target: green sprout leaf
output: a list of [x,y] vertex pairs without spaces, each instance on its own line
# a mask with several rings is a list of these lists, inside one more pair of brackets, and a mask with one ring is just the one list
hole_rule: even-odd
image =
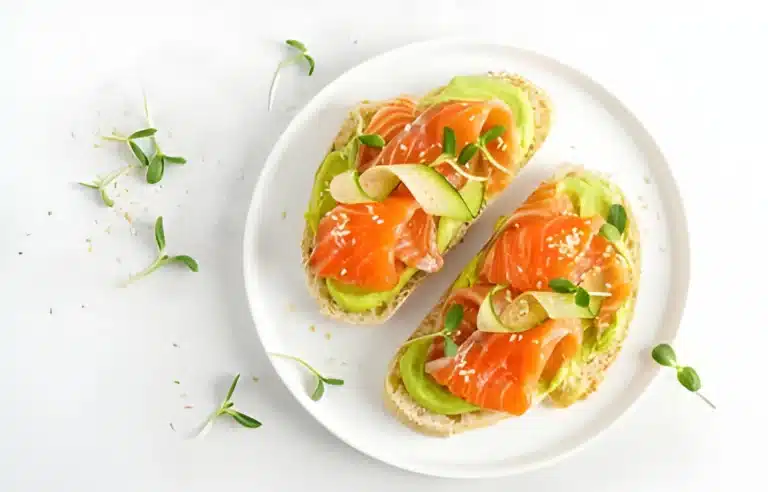
[[100,188],[100,195],[105,205],[111,208],[112,207],[114,206],[114,201],[108,194],[106,188]]
[[613,204],[610,208],[608,213],[607,222],[616,228],[616,229],[620,236],[625,230],[627,219],[626,211],[624,207],[620,204]]
[[444,153],[452,157],[456,157],[456,138],[454,130],[446,125],[443,130],[443,153]]
[[279,63],[273,75],[272,81],[270,86],[268,100],[268,111],[271,111],[274,101],[275,94],[278,83],[279,76],[283,67],[299,63],[303,60],[307,62],[309,67],[308,71],[308,75],[311,76],[315,69],[315,61],[313,57],[308,54],[308,50],[305,44],[297,40],[286,40],[285,43],[289,46],[299,51],[300,52],[286,59]]
[[321,378],[317,378],[317,382],[314,390],[310,397],[313,401],[319,401],[322,397],[324,394],[325,389],[323,381]]
[[652,358],[659,364],[663,366],[670,367],[676,367],[677,363],[676,359],[676,355],[672,347],[669,344],[663,343],[656,346],[652,351]]
[[164,156],[164,159],[165,163],[178,164],[186,164],[187,160],[183,157],[177,156]]
[[140,139],[152,136],[158,131],[154,128],[144,128],[146,129],[139,130],[129,135],[128,140]]
[[160,215],[156,220],[154,229],[155,239],[159,251],[156,259],[146,268],[142,271],[129,277],[124,286],[128,285],[135,281],[145,277],[163,266],[172,263],[180,263],[185,265],[194,272],[198,272],[198,264],[193,258],[187,255],[170,256],[165,254],[166,242],[163,219]]
[[491,128],[486,132],[480,136],[479,141],[480,145],[486,146],[488,142],[489,142],[499,137],[505,133],[506,129],[503,125],[498,125]]
[[86,187],[94,189],[99,189],[99,185],[98,184],[90,183],[81,182],[77,183],[79,184]]
[[164,157],[161,153],[156,153],[152,158],[148,166],[146,175],[146,179],[147,183],[151,184],[155,184],[159,182],[162,178],[164,173]]
[[131,150],[134,155],[141,164],[143,166],[149,166],[149,161],[146,155],[143,151],[139,146],[139,145],[132,141],[129,141],[128,143]]
[[448,336],[444,336],[444,355],[448,357],[453,357],[457,354],[458,348],[457,344]]
[[358,140],[363,144],[370,147],[376,148],[380,148],[384,147],[386,143],[384,139],[380,135],[376,134],[366,134],[358,136]]
[[243,426],[247,428],[259,428],[262,424],[257,420],[236,410],[227,410],[226,413],[231,416],[234,420]]
[[453,304],[449,309],[446,314],[445,323],[443,331],[448,334],[454,332],[458,327],[462,321],[464,312],[463,307],[459,304]]
[[293,361],[298,363],[308,369],[314,377],[316,381],[314,391],[310,394],[310,398],[314,401],[317,401],[321,399],[325,392],[324,382],[325,383],[336,386],[342,386],[345,382],[341,379],[325,377],[307,362],[299,357],[280,353],[268,352],[268,355]]
[[303,53],[307,51],[305,44],[297,40],[290,39],[285,41],[286,44],[292,47],[297,49]]
[[304,59],[308,62],[309,68],[308,72],[308,76],[312,76],[313,73],[315,69],[315,61],[313,57],[307,54],[304,54]]
[[201,426],[195,437],[200,437],[209,431],[212,426],[216,418],[225,415],[232,417],[238,423],[247,428],[257,428],[263,425],[259,421],[233,408],[235,403],[231,400],[240,377],[238,372],[235,376],[227,393],[225,398],[217,410],[212,413]]
[[238,373],[233,380],[225,398],[225,404],[230,401],[238,383],[240,378],[240,374]]
[[621,240],[621,234],[619,230],[612,224],[607,222],[601,226],[599,233],[604,237],[610,241],[615,242]]
[[198,264],[195,259],[187,255],[178,255],[170,258],[171,261],[181,263],[187,266],[190,270],[194,272],[198,272],[199,268]]
[[677,373],[677,378],[681,385],[687,389],[692,392],[697,392],[701,387],[701,382],[699,377],[697,373],[693,368],[689,366],[678,368]]
[[163,217],[159,216],[156,220],[154,228],[155,239],[159,251],[163,252],[165,250],[166,242],[164,232],[163,221]]
[[573,293],[577,291],[577,286],[570,281],[564,278],[554,278],[549,281],[549,286],[554,292],[561,293]]
[[457,160],[460,165],[464,165],[472,159],[479,150],[479,146],[473,143],[469,143],[461,151]]
[[576,291],[575,298],[575,302],[577,306],[582,307],[588,307],[590,303],[590,296],[588,292],[584,288],[578,287]]
[[655,346],[651,352],[651,355],[654,361],[663,366],[675,368],[677,373],[677,378],[680,384],[689,391],[693,392],[709,406],[713,409],[716,409],[715,405],[699,391],[701,387],[701,381],[695,369],[689,366],[680,366],[677,361],[675,352],[669,344],[662,343]]

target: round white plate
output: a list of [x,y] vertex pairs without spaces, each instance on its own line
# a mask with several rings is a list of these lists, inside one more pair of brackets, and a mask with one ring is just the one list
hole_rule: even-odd
[[[287,387],[310,414],[346,443],[377,459],[419,473],[451,477],[474,477],[507,475],[552,463],[576,450],[609,426],[639,398],[658,370],[649,358],[649,348],[656,342],[675,338],[687,292],[689,255],[686,223],[679,195],[665,159],[647,131],[615,97],[585,75],[550,58],[509,46],[461,41],[431,41],[403,47],[370,60],[345,73],[322,90],[291,122],[267,159],[253,197],[245,229],[244,266],[246,288],[258,333],[266,350],[302,356],[324,374],[345,379],[344,387],[327,387],[325,397],[319,402],[310,401],[311,380],[306,370],[290,361],[273,359],[274,366]],[[609,173],[628,196],[640,224],[642,239],[642,276],[636,314],[623,349],[597,393],[566,410],[535,408],[521,418],[512,418],[494,426],[445,439],[422,436],[401,425],[383,406],[383,385],[390,358],[489,235],[496,217],[514,210],[532,190],[565,160]],[[462,244],[448,255],[445,268],[427,279],[388,324],[373,327],[346,325],[323,318],[306,288],[300,253],[305,211],[316,170],[348,111],[361,100],[390,98],[403,93],[421,94],[447,82],[452,76],[490,71],[519,72],[549,93],[557,115],[547,142],[516,180],[471,229]]]

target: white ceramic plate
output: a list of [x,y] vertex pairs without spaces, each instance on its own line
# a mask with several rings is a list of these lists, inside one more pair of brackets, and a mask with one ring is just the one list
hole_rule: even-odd
[[[292,121],[269,155],[255,190],[245,229],[244,252],[245,283],[257,330],[266,350],[303,356],[325,374],[346,379],[345,387],[329,387],[321,402],[310,401],[311,382],[306,370],[288,361],[272,359],[277,371],[290,391],[311,415],[346,443],[379,460],[420,473],[457,478],[506,475],[542,466],[572,453],[609,426],[639,398],[657,372],[647,352],[656,341],[674,339],[687,291],[689,254],[686,224],[678,192],[665,160],[651,136],[621,102],[583,73],[544,56],[508,46],[458,41],[435,41],[403,47],[370,60],[347,72],[323,89]],[[425,437],[406,428],[386,411],[381,397],[389,359],[489,235],[495,218],[511,211],[563,161],[581,163],[590,168],[609,173],[628,195],[640,225],[643,248],[643,270],[636,314],[623,349],[598,393],[566,410],[533,409],[522,418],[509,419],[497,425],[445,439]],[[448,255],[444,270],[429,277],[390,322],[376,327],[345,326],[322,317],[306,288],[300,254],[305,211],[316,169],[350,108],[363,99],[386,99],[402,93],[420,94],[447,82],[454,75],[489,71],[519,72],[550,93],[557,116],[549,138],[534,159],[467,235],[464,243]]]

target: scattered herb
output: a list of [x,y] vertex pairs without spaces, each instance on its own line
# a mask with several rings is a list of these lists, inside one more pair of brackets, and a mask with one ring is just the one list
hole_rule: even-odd
[[274,96],[278,81],[282,68],[294,64],[299,63],[303,60],[307,61],[309,68],[308,73],[309,77],[313,74],[315,66],[315,60],[308,54],[308,50],[305,44],[296,40],[286,40],[285,43],[298,51],[298,53],[280,62],[275,70],[269,92],[268,107],[268,111],[271,111],[274,100]]
[[651,353],[652,358],[659,364],[666,367],[670,367],[676,369],[678,382],[688,390],[696,394],[713,409],[717,407],[699,391],[701,387],[701,381],[696,371],[691,366],[682,366],[678,364],[674,349],[669,344],[663,343],[654,347]]
[[222,415],[226,415],[232,417],[237,422],[243,426],[249,428],[257,428],[262,425],[259,421],[235,409],[234,404],[231,399],[241,374],[237,374],[234,379],[223,402],[217,410],[213,412],[203,424],[195,437],[200,437],[207,433],[213,425],[215,419]]
[[619,241],[626,227],[627,218],[626,211],[621,204],[612,204],[608,212],[607,222],[601,226],[600,233],[603,236],[607,239],[613,242]]
[[445,317],[445,321],[443,329],[437,332],[414,338],[405,342],[401,348],[416,342],[443,336],[444,348],[444,354],[450,358],[456,355],[458,347],[450,335],[457,330],[463,318],[464,313],[463,308],[460,304],[453,304],[448,310]]
[[156,259],[152,264],[142,271],[134,275],[130,276],[125,285],[129,284],[150,274],[162,266],[173,263],[180,263],[186,265],[192,272],[198,272],[198,263],[191,257],[186,255],[170,256],[165,253],[166,242],[165,238],[162,215],[156,219],[154,230],[156,243],[159,251]]
[[91,183],[79,182],[80,185],[90,188],[98,190],[103,201],[108,207],[113,207],[114,201],[108,194],[107,190],[109,185],[115,181],[119,177],[127,173],[131,170],[138,167],[133,165],[127,165],[103,177],[98,177]]
[[283,354],[270,352],[268,355],[291,360],[297,362],[306,368],[312,373],[316,380],[316,384],[314,389],[310,396],[313,401],[317,401],[321,399],[325,391],[325,384],[337,386],[342,386],[345,382],[341,379],[324,377],[308,363],[299,357]]
[[554,292],[561,293],[572,293],[576,292],[578,287],[570,281],[566,279],[562,278],[554,278],[549,281],[549,286]]
[[[137,157],[147,169],[146,174],[146,181],[150,184],[155,184],[162,180],[164,173],[166,163],[177,164],[184,164],[187,162],[185,158],[180,156],[169,156],[164,153],[158,143],[156,138],[155,131],[149,137],[154,148],[154,152],[151,158],[148,158],[141,150],[137,145],[135,149],[131,147]],[[145,116],[148,125],[152,126],[152,122],[148,107],[147,99],[145,93],[144,98],[144,108]],[[137,149],[142,154],[136,154]]]
[[376,134],[364,134],[358,136],[358,140],[363,144],[370,147],[375,148],[382,148],[386,143],[384,139],[380,135]]
[[590,295],[586,290],[581,287],[579,287],[576,292],[575,297],[575,303],[580,307],[588,307],[590,303]]
[[486,146],[491,141],[503,135],[506,129],[503,125],[498,125],[491,128],[486,132],[479,137],[478,142],[479,145]]
[[443,130],[443,153],[444,153],[452,157],[456,157],[456,138],[454,130],[446,125]]
[[590,303],[591,294],[582,287],[576,285],[567,279],[563,278],[554,278],[549,281],[549,286],[554,292],[568,294],[573,293],[575,294],[574,299],[575,304],[580,307],[588,307]]
[[458,164],[463,165],[470,161],[479,150],[479,146],[473,143],[469,143],[460,152],[457,160]]

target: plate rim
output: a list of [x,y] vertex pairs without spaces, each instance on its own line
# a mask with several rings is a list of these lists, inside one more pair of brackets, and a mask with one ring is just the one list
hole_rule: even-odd
[[676,325],[669,341],[673,342],[679,335],[690,289],[690,267],[691,261],[689,223],[679,185],[666,156],[658,141],[648,127],[627,104],[603,84],[573,64],[552,53],[531,46],[528,41],[513,43],[495,39],[474,39],[462,37],[438,37],[405,44],[374,55],[350,67],[328,82],[294,115],[276,140],[264,161],[252,193],[244,226],[242,247],[243,261],[243,279],[249,309],[259,342],[270,365],[288,391],[312,418],[335,437],[358,452],[394,467],[422,475],[449,478],[487,478],[517,475],[536,470],[550,467],[580,452],[588,445],[595,442],[637,408],[638,404],[650,391],[657,379],[661,369],[657,366],[653,367],[647,384],[615,418],[578,444],[548,459],[512,467],[494,467],[479,473],[475,469],[457,473],[439,473],[432,469],[425,470],[407,463],[390,460],[378,455],[370,450],[360,448],[338,433],[324,421],[318,417],[308,403],[306,398],[290,385],[268,352],[257,318],[259,311],[251,285],[254,277],[250,259],[256,237],[255,226],[262,212],[257,205],[265,191],[265,176],[274,166],[270,165],[282,152],[290,135],[294,133],[296,125],[310,115],[310,110],[343,78],[352,72],[376,63],[383,59],[396,56],[412,50],[435,48],[443,46],[484,47],[511,49],[527,55],[537,57],[571,71],[601,90],[646,134],[655,151],[661,158],[669,176],[668,193],[677,206],[676,214],[682,227],[676,231],[677,240],[684,263],[675,265],[680,269],[682,282],[677,286],[679,301],[669,324]]

